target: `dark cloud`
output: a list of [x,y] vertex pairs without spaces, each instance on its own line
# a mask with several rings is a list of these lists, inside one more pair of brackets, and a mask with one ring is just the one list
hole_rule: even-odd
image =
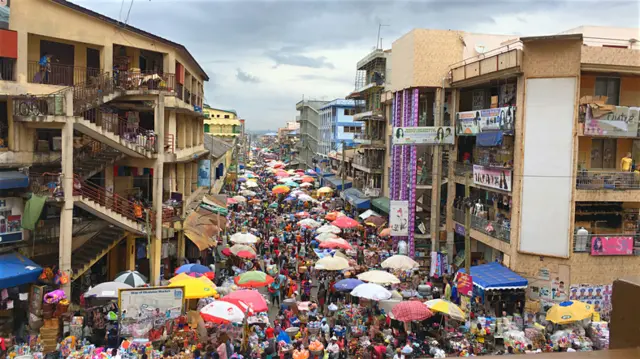
[[250,74],[238,68],[237,70],[236,68],[236,77],[239,81],[243,82],[252,83],[258,83],[262,81],[257,77]]
[[282,65],[287,65],[300,67],[333,69],[335,68],[334,64],[328,61],[326,57],[322,56],[318,57],[312,57],[294,53],[287,52],[284,48],[277,51],[269,51],[265,52],[266,56],[275,62],[275,67]]

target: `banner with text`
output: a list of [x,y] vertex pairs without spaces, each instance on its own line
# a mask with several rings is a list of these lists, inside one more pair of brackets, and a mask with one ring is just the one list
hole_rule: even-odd
[[594,115],[591,107],[587,107],[586,118],[584,130],[584,135],[598,136],[638,137],[640,107],[633,107],[615,106],[614,110],[608,113],[600,115]]
[[458,291],[461,295],[466,296],[472,297],[473,295],[473,283],[472,276],[466,273],[459,272],[457,276],[457,287]]
[[120,336],[130,338],[141,338],[151,340],[149,341],[157,340],[156,336],[166,330],[169,334],[173,329],[166,326],[172,324],[174,320],[184,313],[184,306],[185,300],[184,291],[184,287],[156,287],[154,288],[143,288],[121,289],[118,294],[119,299],[118,302],[120,325]]
[[438,127],[393,127],[393,137],[392,141],[393,145],[408,145],[431,144],[454,144],[453,127],[447,126],[442,126]]
[[634,237],[628,236],[613,236],[611,237],[605,236],[592,237],[591,250],[591,255],[596,256],[626,255],[633,255],[634,241]]
[[515,115],[516,108],[513,106],[503,107],[474,111],[458,112],[456,115],[456,135],[469,136],[473,136],[481,132],[490,131],[514,131]]
[[391,236],[408,236],[408,230],[409,210],[408,212],[409,205],[409,201],[391,200],[390,203],[390,211],[389,220],[391,232]]
[[509,169],[485,167],[478,165],[473,165],[473,176],[474,184],[510,192],[512,184],[512,171]]

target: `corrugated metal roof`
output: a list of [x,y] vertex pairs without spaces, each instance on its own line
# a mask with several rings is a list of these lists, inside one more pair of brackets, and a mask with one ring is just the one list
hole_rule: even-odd
[[204,134],[204,144],[205,148],[209,151],[212,156],[218,158],[224,155],[227,151],[233,147],[233,145],[215,137],[209,134]]

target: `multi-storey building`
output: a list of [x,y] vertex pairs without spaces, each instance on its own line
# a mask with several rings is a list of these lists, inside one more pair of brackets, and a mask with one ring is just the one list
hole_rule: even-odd
[[[162,262],[161,245],[163,240],[173,240],[171,221],[180,218],[182,209],[198,196],[198,159],[206,153],[203,141],[203,82],[208,80],[207,74],[184,46],[63,0],[23,0],[12,2],[8,30],[0,30],[0,123],[2,142],[0,161],[4,169],[29,168],[29,192],[57,199],[49,202],[40,225],[24,234],[29,240],[10,244],[3,233],[2,247],[15,246],[42,265],[54,265],[75,281],[95,264],[105,265],[110,280],[119,270],[136,269],[149,274],[152,283],[158,283],[162,271],[169,272],[168,262]],[[181,231],[178,237],[177,257],[184,257],[185,243]],[[148,244],[149,254],[136,259],[136,247],[147,248]],[[177,205],[170,208],[162,206],[171,197]],[[0,177],[21,176],[14,172],[0,172]],[[26,179],[6,186],[25,187]]]
[[320,110],[321,123],[320,134],[320,144],[318,148],[318,154],[325,159],[331,151],[341,152],[343,146],[352,147],[354,143],[354,138],[361,130],[362,123],[353,122],[353,116],[355,109],[355,101],[351,100],[336,99],[325,104]]
[[303,99],[296,104],[296,110],[300,112],[296,119],[300,124],[300,140],[297,145],[299,150],[299,160],[301,165],[306,168],[314,168],[317,161],[316,154],[318,151],[321,121],[320,114],[320,109],[327,101]]
[[225,110],[213,108],[206,104],[205,103],[203,108],[204,118],[204,132],[224,139],[228,141],[231,141],[241,136],[243,132],[243,124],[240,119],[239,119],[235,110]]

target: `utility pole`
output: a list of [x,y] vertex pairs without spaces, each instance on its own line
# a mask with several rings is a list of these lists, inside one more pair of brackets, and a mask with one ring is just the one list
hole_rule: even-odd
[[471,252],[470,234],[471,226],[471,213],[472,205],[470,197],[470,178],[467,176],[465,176],[465,202],[463,207],[465,210],[465,270],[467,274],[470,274]]
[[343,192],[345,188],[346,168],[346,164],[345,160],[346,154],[345,155],[346,147],[345,143],[346,142],[342,141],[342,177],[342,190]]

